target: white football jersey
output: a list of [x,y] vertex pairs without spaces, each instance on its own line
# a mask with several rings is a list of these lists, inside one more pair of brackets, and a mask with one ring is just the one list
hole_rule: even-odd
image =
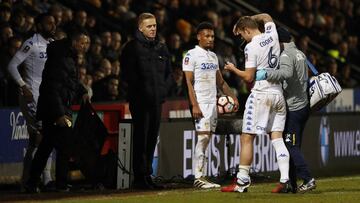
[[[38,95],[39,89],[40,84],[42,79],[42,74],[47,57],[46,49],[50,41],[45,39],[39,34],[34,34],[33,36],[25,41],[22,46],[16,53],[11,60],[8,66],[9,73],[19,86],[27,85],[32,92],[36,100]],[[23,61],[25,65],[24,70],[22,76],[19,74],[18,67]]]
[[[272,70],[278,68],[280,55],[280,45],[278,40],[278,36],[276,26],[273,22],[267,22],[265,25],[265,32],[259,35],[254,36],[250,42],[246,46],[244,51],[245,53],[245,68],[257,68],[257,70],[264,69]],[[265,80],[256,81],[251,91],[272,92],[282,92],[282,87],[281,83],[275,83],[269,82]]]
[[216,73],[218,69],[219,71],[218,59],[215,53],[211,51],[204,49],[197,45],[196,47],[188,51],[183,59],[183,63],[182,67],[183,71],[192,71],[194,74],[194,88],[196,96],[197,102],[200,104],[216,104],[216,96],[217,92],[216,83]]

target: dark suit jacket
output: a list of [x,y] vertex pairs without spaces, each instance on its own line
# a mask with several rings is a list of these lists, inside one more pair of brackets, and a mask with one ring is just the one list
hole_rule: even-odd
[[125,45],[121,56],[122,78],[128,85],[128,100],[131,102],[139,103],[147,105],[158,105],[164,102],[166,96],[169,88],[173,82],[170,58],[168,50],[165,44],[160,43],[158,40],[150,41],[146,39],[140,31],[136,31],[135,38]]
[[68,115],[71,116],[71,106],[74,101],[87,92],[85,88],[79,83],[77,69],[75,65],[76,54],[71,47],[71,41],[67,39],[52,42],[47,48],[47,61],[46,61],[42,76],[42,82],[40,86],[40,93],[38,101],[37,114],[37,118],[46,122],[53,122],[58,118],[64,115]]

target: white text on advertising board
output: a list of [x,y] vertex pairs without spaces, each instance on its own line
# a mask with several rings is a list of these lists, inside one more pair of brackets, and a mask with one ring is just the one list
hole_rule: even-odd
[[334,139],[335,157],[347,157],[360,156],[360,130],[356,130],[352,131],[335,131],[334,134]]
[[[209,146],[207,153],[208,161],[208,166],[207,170],[208,176],[217,176],[229,169],[235,169],[238,165],[240,160],[239,156],[240,154],[240,135],[229,134],[230,149],[231,147],[230,154],[228,154],[228,150],[225,139],[225,135],[217,135],[213,134],[210,141]],[[254,157],[253,162],[251,168],[252,172],[266,172],[277,171],[278,169],[275,153],[271,144],[271,141],[267,135],[259,135],[255,137],[254,146]],[[195,132],[190,130],[191,131],[184,131],[183,141],[184,145],[183,154],[183,177],[187,177],[194,174],[194,161],[189,162],[194,156],[196,141],[196,137]]]
[[[10,115],[9,120],[10,126],[12,129],[11,141],[12,140],[19,140],[28,139],[29,137],[27,130],[26,122],[24,118],[23,119],[23,114],[20,112],[15,115],[15,112],[11,112]],[[20,121],[22,121],[23,120],[22,124]]]

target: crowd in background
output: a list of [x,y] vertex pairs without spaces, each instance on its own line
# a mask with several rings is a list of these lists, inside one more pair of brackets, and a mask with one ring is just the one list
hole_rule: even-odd
[[[241,50],[241,42],[233,36],[232,30],[234,23],[240,16],[253,14],[219,6],[217,1],[213,0],[79,0],[72,1],[34,0],[2,0],[0,4],[0,106],[18,106],[17,86],[6,72],[6,67],[16,50],[20,48],[24,40],[31,36],[35,28],[34,19],[39,13],[48,12],[55,17],[57,28],[55,40],[61,39],[77,30],[84,30],[89,33],[90,39],[86,54],[78,56],[76,64],[79,70],[79,79],[92,95],[92,102],[99,102],[124,101],[126,97],[126,85],[121,78],[121,65],[119,58],[123,46],[131,37],[133,32],[136,28],[136,16],[142,12],[153,12],[157,19],[159,39],[166,43],[171,54],[172,69],[175,82],[168,93],[168,97],[184,98],[186,94],[186,88],[181,67],[183,54],[195,45],[194,29],[198,23],[205,20],[210,22],[214,25],[216,38],[215,51],[218,55],[221,69],[227,60],[242,68],[244,60]],[[296,37],[296,44],[320,70],[329,72],[336,77],[344,88],[356,87],[359,83],[352,78],[350,64],[359,65],[359,43],[360,5],[360,1],[341,0],[293,0],[289,1],[279,0],[266,1],[260,0],[250,1],[260,10],[270,13],[274,19],[283,23],[301,34]],[[251,85],[235,77],[226,71],[222,71],[224,78],[238,96],[247,95]],[[321,52],[310,49],[310,39],[321,45],[325,50]]]
[[[267,1],[257,0],[251,2],[259,9],[270,13],[274,18],[279,20],[288,25],[300,34],[296,41],[299,48],[311,59],[313,63],[319,67],[320,71],[330,73],[336,77],[344,88],[353,88],[359,84],[351,76],[351,64],[356,64],[359,68],[360,60],[360,56],[358,40],[360,36],[360,30],[359,26],[360,20],[360,0],[290,0],[286,1],[282,0],[277,0]],[[310,39],[319,44],[324,49],[322,55],[312,52],[309,48]]]

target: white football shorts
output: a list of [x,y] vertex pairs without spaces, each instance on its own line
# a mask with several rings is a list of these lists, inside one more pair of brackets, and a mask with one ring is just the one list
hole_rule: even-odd
[[215,104],[199,104],[200,110],[202,111],[203,117],[203,118],[195,120],[195,129],[196,131],[211,132],[215,132],[216,127],[217,123],[217,105]]
[[19,103],[21,111],[26,121],[27,129],[29,133],[30,137],[31,136],[40,132],[37,131],[39,131],[42,125],[41,122],[36,119],[37,101],[34,100],[34,99],[30,102],[26,101],[24,97],[20,95],[19,98]]
[[280,93],[266,93],[252,92],[249,96],[246,103],[243,118],[242,132],[249,134],[267,134],[271,132],[278,131],[283,131],[284,129],[286,118],[286,103],[282,94]]

